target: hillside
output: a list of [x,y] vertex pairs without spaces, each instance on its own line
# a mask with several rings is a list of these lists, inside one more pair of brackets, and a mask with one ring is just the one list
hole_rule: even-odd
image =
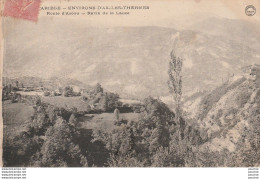
[[221,86],[206,95],[201,99],[197,108],[197,124],[202,128],[206,130],[208,134],[208,141],[201,148],[209,148],[213,151],[220,151],[226,149],[233,153],[242,146],[246,147],[249,143],[249,138],[255,130],[254,128],[259,129],[259,125],[257,128],[260,112],[260,65],[254,65],[245,69],[245,74],[239,77],[234,77],[227,81]]

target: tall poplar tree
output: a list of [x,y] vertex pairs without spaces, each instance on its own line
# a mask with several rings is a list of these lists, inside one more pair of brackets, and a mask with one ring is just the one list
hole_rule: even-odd
[[179,124],[181,128],[181,130],[182,132],[184,127],[181,117],[181,106],[182,88],[182,70],[183,60],[175,55],[174,51],[171,51],[170,58],[171,56],[171,59],[169,63],[169,68],[168,73],[169,77],[168,84],[170,94],[172,95],[174,100],[175,106],[175,115],[176,119]]

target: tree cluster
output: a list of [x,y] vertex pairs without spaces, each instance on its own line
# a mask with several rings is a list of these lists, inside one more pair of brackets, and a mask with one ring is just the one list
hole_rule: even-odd
[[25,128],[27,129],[18,135],[12,138],[4,135],[4,143],[3,148],[4,158],[4,166],[27,166],[50,167],[75,167],[88,166],[87,156],[83,154],[76,139],[81,135],[75,126],[75,122],[71,120],[72,113],[62,108],[62,109],[43,103],[39,99],[35,101],[34,113],[31,119],[31,123]]

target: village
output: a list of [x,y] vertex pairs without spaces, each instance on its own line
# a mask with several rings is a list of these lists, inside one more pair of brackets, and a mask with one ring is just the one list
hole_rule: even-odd
[[33,96],[37,96],[47,103],[57,106],[61,106],[69,108],[75,108],[83,113],[93,113],[112,112],[116,109],[123,113],[130,112],[134,112],[139,113],[142,106],[142,102],[137,100],[131,99],[124,99],[120,98],[118,94],[106,91],[102,87],[98,82],[93,89],[80,88],[79,86],[73,85],[62,87],[56,87],[49,88],[45,87],[41,81],[38,86],[33,84],[29,84],[25,85],[19,81],[15,81],[15,83],[9,84],[4,86],[3,91],[3,101],[7,100],[11,100],[12,103],[14,103],[22,101]]

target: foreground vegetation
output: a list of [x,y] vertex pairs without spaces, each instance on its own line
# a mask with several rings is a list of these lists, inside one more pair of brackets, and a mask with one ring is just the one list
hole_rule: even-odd
[[[244,138],[237,147],[236,151],[232,152],[227,150],[217,151],[213,151],[209,148],[201,147],[212,140],[208,136],[207,132],[186,122],[186,117],[182,117],[183,126],[185,126],[183,131],[176,120],[175,115],[165,104],[160,101],[150,97],[146,99],[142,111],[138,116],[138,120],[130,120],[125,124],[116,125],[110,130],[96,126],[87,128],[81,121],[82,115],[70,112],[62,108],[58,108],[42,102],[38,99],[36,100],[33,115],[22,132],[13,137],[4,136],[4,166],[27,166],[58,167],[62,166],[75,167],[85,166],[110,167],[195,167],[236,166],[250,166],[258,164],[259,144],[259,115],[248,119],[251,125]],[[178,138],[181,131],[183,134],[183,139]],[[115,118],[110,120],[115,121]]]
[[[224,167],[246,167],[259,166],[260,157],[260,135],[259,131],[260,125],[260,69],[253,69],[250,74],[241,78],[228,81],[202,98],[196,118],[190,118],[181,107],[181,77],[170,84],[171,90],[176,99],[175,112],[171,110],[160,100],[149,97],[145,99],[139,113],[130,113],[120,114],[117,108],[118,100],[117,95],[109,95],[100,90],[93,95],[82,99],[89,103],[96,104],[94,110],[90,108],[83,112],[74,107],[65,107],[51,103],[37,96],[29,97],[21,103],[12,103],[13,106],[4,105],[4,118],[14,119],[18,117],[13,114],[22,114],[20,129],[9,135],[7,129],[4,134],[3,155],[4,166],[74,167]],[[12,123],[15,127],[15,122],[5,121],[5,127]],[[100,120],[105,120],[104,126],[100,125]],[[8,108],[16,110],[8,113]],[[19,107],[26,109],[24,114]],[[173,57],[172,65],[176,64]],[[103,113],[98,115],[93,111]],[[226,142],[229,146],[222,145]],[[108,113],[116,109],[114,113]],[[24,104],[29,102],[29,106]]]

